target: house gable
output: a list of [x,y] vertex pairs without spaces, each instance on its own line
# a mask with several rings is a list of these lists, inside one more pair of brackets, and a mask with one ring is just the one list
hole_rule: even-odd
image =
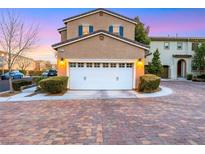
[[129,59],[144,58],[144,49],[138,47],[127,43],[109,36],[105,34],[101,33],[102,34],[95,35],[91,37],[88,37],[82,40],[76,41],[58,48],[58,51],[64,51],[62,52],[58,52],[59,56],[62,57],[69,59]]
[[106,9],[99,8],[101,9],[96,9],[82,14],[68,18],[67,18],[63,20],[65,24],[68,22],[79,19],[84,17],[89,16],[93,14],[100,13],[100,15],[104,16],[103,15],[102,13],[105,13],[115,17],[126,21],[134,24],[138,24],[137,23],[135,20],[124,16],[108,10]]
[[60,47],[74,43],[79,41],[84,40],[88,38],[93,37],[97,35],[103,34],[104,35],[111,37],[115,39],[131,45],[141,48],[145,50],[149,50],[149,46],[147,45],[145,45],[136,41],[131,40],[126,38],[120,37],[117,35],[112,34],[102,30],[98,30],[100,31],[97,31],[91,34],[86,35],[82,37],[78,37],[62,42],[52,45],[52,46],[54,49],[58,49]]
[[131,18],[130,20],[124,18],[120,18],[115,16],[111,14],[106,11],[96,10],[98,11],[95,11],[90,14],[89,13],[72,18],[65,22],[67,29],[67,39],[71,39],[76,37],[79,36],[79,27],[83,25],[84,26],[91,26],[93,27],[93,31],[103,30],[105,31],[109,31],[109,27],[112,26],[119,26],[123,27],[123,37],[130,38],[128,39],[134,40],[134,38],[136,22],[130,22]]

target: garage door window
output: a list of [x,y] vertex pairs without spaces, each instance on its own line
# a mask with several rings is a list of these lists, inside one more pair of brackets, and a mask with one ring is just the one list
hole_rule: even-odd
[[100,67],[100,63],[94,63],[94,67],[99,68]]
[[116,67],[116,63],[112,63],[110,64],[111,68],[115,68]]
[[84,63],[78,63],[78,67],[84,67]]
[[92,67],[92,63],[86,63],[86,67],[91,68]]
[[133,64],[132,66],[132,63],[127,63],[126,66],[128,68],[132,68]]
[[109,63],[103,63],[103,67],[106,68],[110,67],[109,66]]
[[125,63],[120,63],[119,66],[120,68],[124,68],[125,67]]
[[70,63],[70,67],[76,67],[76,63]]

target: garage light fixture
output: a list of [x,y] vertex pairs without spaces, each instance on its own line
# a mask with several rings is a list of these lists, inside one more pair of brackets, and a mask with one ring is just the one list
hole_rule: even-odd
[[137,64],[138,66],[142,66],[143,64],[142,60],[143,59],[139,58]]
[[60,60],[60,64],[64,64],[64,58],[61,58]]

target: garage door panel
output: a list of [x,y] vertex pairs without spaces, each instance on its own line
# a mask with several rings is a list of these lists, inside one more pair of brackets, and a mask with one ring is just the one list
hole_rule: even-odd
[[120,90],[127,89],[132,89],[132,68],[94,68],[96,67],[89,68],[85,67],[81,68],[76,67],[74,68],[70,68],[70,89],[78,89],[97,90],[106,90],[108,89],[113,90],[122,89]]

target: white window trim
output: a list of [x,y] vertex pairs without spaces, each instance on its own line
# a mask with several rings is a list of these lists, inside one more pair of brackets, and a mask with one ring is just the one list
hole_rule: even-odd
[[[177,50],[184,50],[183,49],[183,42],[179,42],[177,42]],[[178,48],[178,44],[180,43],[181,44],[181,48],[182,49]]]
[[111,25],[113,26],[113,32],[115,35],[114,28],[114,27],[118,27],[118,31],[117,34],[121,33],[120,32],[120,26],[123,26],[120,24],[115,24]]
[[88,29],[88,35],[90,33],[89,30],[89,28],[90,24],[82,24],[82,29],[83,35],[85,35],[84,32],[84,28],[87,27]]
[[[170,42],[166,41],[164,43],[164,48],[165,50],[169,50],[170,48]],[[168,48],[165,47],[165,44],[168,43]]]

